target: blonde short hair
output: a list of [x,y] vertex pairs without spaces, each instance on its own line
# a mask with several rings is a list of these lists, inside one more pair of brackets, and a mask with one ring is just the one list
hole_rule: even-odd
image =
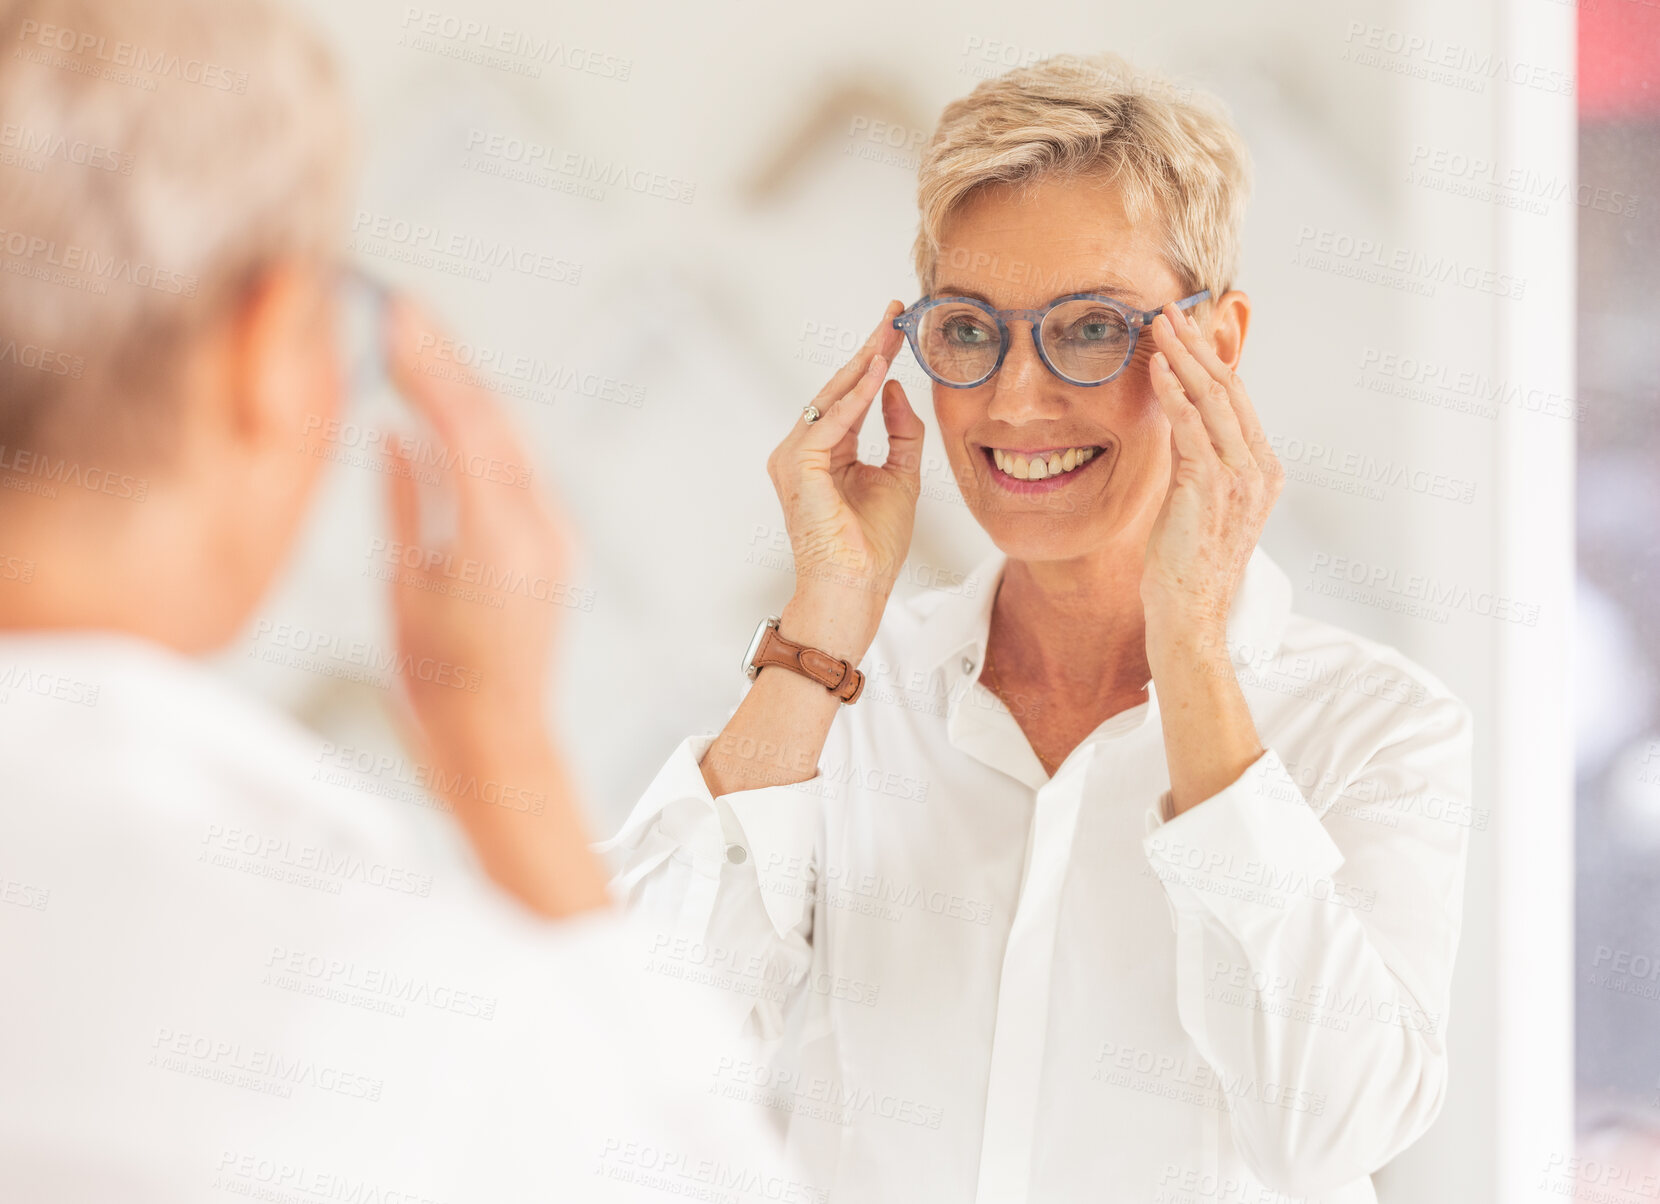
[[1082,175],[1098,175],[1115,185],[1132,223],[1154,214],[1161,220],[1163,257],[1188,293],[1208,288],[1214,298],[1232,286],[1237,270],[1240,235],[1250,188],[1249,153],[1219,100],[1134,68],[1117,54],[1102,54],[1088,57],[1056,56],[987,81],[947,106],[920,162],[918,197],[921,224],[914,248],[915,266],[924,291],[932,291],[944,224],[975,192],[988,185]]
[[156,458],[178,441],[169,398],[192,337],[216,316],[226,312],[262,267],[285,258],[332,258],[343,243],[353,155],[345,92],[327,47],[278,0],[0,0],[0,377],[0,443],[56,452],[110,449]]

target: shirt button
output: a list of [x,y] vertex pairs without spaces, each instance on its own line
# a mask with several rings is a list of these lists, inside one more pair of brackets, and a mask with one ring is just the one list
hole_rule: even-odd
[[966,674],[972,673],[975,668],[975,663],[973,659],[969,657],[964,657],[962,662],[963,672]]
[[727,846],[726,853],[727,859],[730,863],[737,864],[743,863],[747,858],[747,852],[745,848],[738,844],[732,844]]

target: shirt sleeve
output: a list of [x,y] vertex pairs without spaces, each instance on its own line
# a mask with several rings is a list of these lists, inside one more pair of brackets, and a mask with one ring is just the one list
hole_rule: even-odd
[[805,782],[712,796],[698,765],[715,737],[690,736],[676,748],[615,837],[596,846],[616,871],[611,890],[651,928],[646,964],[667,976],[706,986],[738,1025],[762,1042],[781,1035],[786,1009],[807,975],[812,959],[813,908],[823,816],[823,776],[818,773]]
[[1441,1110],[1446,1084],[1445,1018],[1460,927],[1471,795],[1471,714],[1462,701],[1441,695],[1397,722],[1320,814],[1271,748],[1223,791],[1168,820],[1169,792],[1149,815],[1143,849],[1170,902],[1177,938],[1177,1003],[1180,1021],[1214,1074],[1212,1086],[1225,1098],[1241,1152],[1263,1183],[1287,1194],[1314,1195],[1370,1174],[1421,1136]]

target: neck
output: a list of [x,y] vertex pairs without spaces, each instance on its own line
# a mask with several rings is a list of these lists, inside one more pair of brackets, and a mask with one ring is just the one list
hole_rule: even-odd
[[222,562],[212,553],[199,508],[180,495],[154,488],[141,500],[61,492],[53,498],[19,495],[0,504],[0,630],[96,630],[124,632],[187,652],[203,652],[225,638]]
[[1139,592],[1141,557],[1113,547],[1091,556],[1062,561],[1008,561],[994,604],[988,641],[998,683],[1024,685],[1067,696],[1102,700],[1139,694],[1151,677],[1146,650],[1145,614]]

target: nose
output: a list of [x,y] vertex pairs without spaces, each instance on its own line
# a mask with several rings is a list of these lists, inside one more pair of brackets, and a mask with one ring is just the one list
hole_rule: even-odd
[[990,382],[993,392],[986,416],[1016,425],[1042,418],[1051,418],[1065,408],[1056,388],[1061,382],[1050,373],[1040,358],[1034,341],[1032,324],[1026,321],[1010,322],[1010,346],[1000,369]]

